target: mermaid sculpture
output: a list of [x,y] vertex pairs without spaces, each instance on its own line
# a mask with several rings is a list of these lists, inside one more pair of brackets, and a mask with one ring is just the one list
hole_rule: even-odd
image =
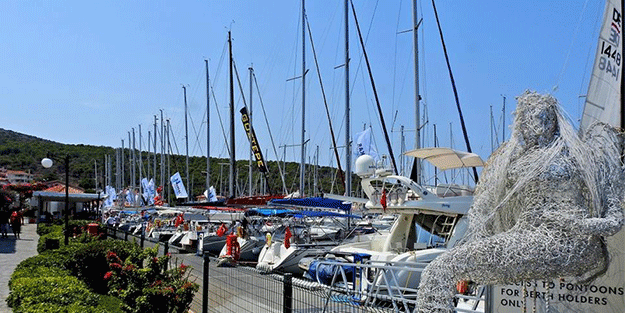
[[469,231],[461,243],[432,261],[422,273],[417,300],[417,312],[454,312],[454,287],[459,280],[470,280],[480,284],[508,284],[534,280],[571,277],[579,281],[589,281],[607,271],[609,257],[603,238],[618,233],[624,222],[622,205],[625,188],[624,172],[621,166],[620,142],[617,132],[609,126],[601,123],[593,125],[581,139],[561,112],[556,100],[550,96],[526,92],[519,96],[511,139],[499,148],[489,159],[477,187],[473,204],[469,212]]

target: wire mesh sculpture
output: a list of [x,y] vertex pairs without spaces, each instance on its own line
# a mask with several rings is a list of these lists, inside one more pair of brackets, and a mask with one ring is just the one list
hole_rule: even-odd
[[587,283],[607,271],[609,255],[603,238],[618,233],[624,222],[622,207],[625,183],[620,151],[621,144],[618,132],[606,124],[595,123],[581,138],[562,113],[554,97],[527,91],[518,97],[511,139],[500,147],[489,159],[477,187],[473,204],[469,212],[469,230],[461,243],[432,261],[422,273],[417,299],[417,312],[453,312],[456,281],[470,280],[480,284],[509,284],[533,280],[569,277]]

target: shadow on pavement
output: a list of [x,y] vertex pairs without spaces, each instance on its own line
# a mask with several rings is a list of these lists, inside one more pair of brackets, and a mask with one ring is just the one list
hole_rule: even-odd
[[7,237],[9,238],[0,238],[0,254],[16,253],[16,238],[12,236]]

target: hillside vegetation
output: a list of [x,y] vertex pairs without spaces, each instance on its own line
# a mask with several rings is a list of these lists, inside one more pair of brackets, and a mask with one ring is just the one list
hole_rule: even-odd
[[[0,167],[12,170],[20,170],[29,172],[34,174],[36,180],[44,181],[57,180],[64,180],[65,171],[63,160],[64,155],[70,155],[70,184],[79,186],[89,192],[95,191],[96,184],[95,164],[97,161],[98,179],[98,189],[104,185],[104,165],[105,155],[110,155],[113,175],[111,184],[115,185],[116,166],[115,161],[116,149],[111,147],[99,146],[63,144],[23,134],[8,130],[0,129]],[[318,190],[316,194],[325,193],[344,194],[344,189],[337,175],[336,169],[331,167],[318,167]],[[190,184],[193,190],[193,195],[200,195],[205,189],[206,157],[189,157],[189,168]],[[228,159],[211,158],[211,183],[219,194],[228,195],[228,166],[224,166],[221,172],[219,163],[229,163]],[[299,163],[287,162],[283,167],[286,186],[289,192],[297,191],[299,184]],[[268,192],[282,193],[283,189],[277,161],[268,161]],[[247,196],[248,168],[248,160],[236,161],[238,189]],[[185,156],[173,155],[170,160],[170,173],[180,172],[185,182]],[[311,195],[313,183],[313,174],[314,166],[307,166],[306,181],[306,194]],[[129,185],[130,167],[129,159],[130,149],[125,149],[124,165],[125,171],[125,185]],[[45,169],[41,164],[41,159],[49,155],[54,161],[54,165],[49,169]],[[260,174],[254,167],[254,191],[259,189]],[[144,151],[142,155],[143,161],[143,172],[146,173],[148,165],[148,153]],[[160,182],[160,156],[157,160],[157,168],[156,183]],[[352,190],[357,190],[360,181],[354,176]]]

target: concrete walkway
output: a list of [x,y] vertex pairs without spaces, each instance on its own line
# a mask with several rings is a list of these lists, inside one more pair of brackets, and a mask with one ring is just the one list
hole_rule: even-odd
[[13,311],[7,305],[6,300],[9,294],[8,283],[13,272],[17,265],[25,259],[37,255],[37,245],[39,237],[36,232],[37,226],[36,224],[26,224],[22,226],[20,239],[16,239],[11,232],[8,238],[0,238],[0,313],[9,313]]

